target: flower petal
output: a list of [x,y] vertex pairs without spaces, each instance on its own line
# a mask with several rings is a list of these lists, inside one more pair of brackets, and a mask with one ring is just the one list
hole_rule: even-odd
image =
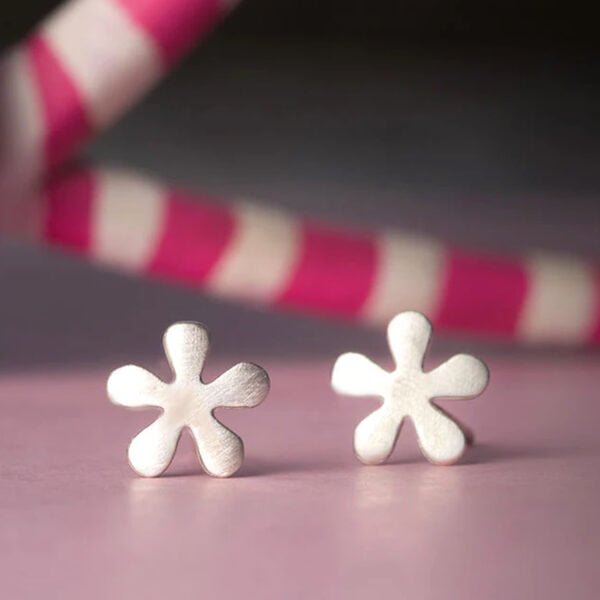
[[431,337],[432,327],[428,319],[420,313],[412,311],[408,311],[399,314],[390,321],[387,332],[388,336],[388,342],[398,370],[421,370],[425,353]]
[[129,461],[132,467],[138,474],[148,477],[156,477],[163,473],[168,467],[174,455],[180,435],[181,429],[173,426],[166,416],[162,415],[153,423],[138,434],[131,442],[128,452]]
[[167,385],[148,371],[138,366],[128,365],[117,369],[111,373],[107,381],[107,393],[111,402],[118,405],[129,407],[164,406]]
[[430,403],[428,409],[421,411],[416,415],[410,415],[414,423],[421,449],[428,460],[434,464],[447,465],[457,462],[464,452],[465,446],[465,437],[461,429],[447,414],[440,411]]
[[384,395],[386,387],[390,374],[385,371],[380,367],[365,356],[357,353],[347,353],[342,355],[336,360],[332,373],[331,383],[333,388],[337,393],[354,396],[380,396]]
[[196,443],[199,458],[205,470],[211,475],[217,477],[230,477],[242,466],[244,455],[243,441],[233,432],[220,423],[216,418],[212,417],[202,422],[189,426]]
[[267,397],[270,387],[270,382],[267,372],[259,366],[252,363],[239,363],[224,373],[214,381],[206,385],[204,400],[210,408],[223,407],[253,407],[261,403]]
[[486,387],[489,381],[489,372],[487,366],[480,360],[470,355],[460,354],[454,356],[438,367],[427,374],[427,378],[432,398],[444,397],[459,398],[471,398],[480,394]]
[[470,446],[474,445],[475,441],[475,435],[473,430],[463,422],[454,416],[450,415],[446,410],[439,406],[440,405],[435,404],[435,409],[453,421],[461,430],[464,436],[466,445]]
[[357,456],[364,464],[380,464],[386,461],[393,451],[402,422],[402,418],[398,419],[395,415],[391,413],[387,407],[383,406],[369,415],[356,427],[354,437],[354,449]]
[[194,322],[179,322],[170,326],[166,331],[163,337],[164,349],[170,365],[177,378],[188,380],[197,380],[201,373],[209,348],[209,333],[201,324]]

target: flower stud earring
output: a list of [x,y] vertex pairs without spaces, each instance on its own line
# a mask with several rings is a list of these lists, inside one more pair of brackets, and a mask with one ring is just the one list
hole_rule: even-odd
[[244,454],[243,442],[237,435],[219,422],[213,414],[217,407],[255,407],[267,396],[270,384],[266,371],[253,363],[239,363],[209,384],[202,382],[201,373],[209,347],[208,331],[196,322],[181,322],[168,327],[163,339],[165,353],[176,378],[170,383],[165,383],[143,368],[132,365],[122,367],[112,372],[107,383],[108,396],[114,404],[132,408],[154,406],[162,408],[163,414],[133,439],[128,450],[129,463],[140,476],[157,477],[166,470],[172,460],[183,428],[188,428],[192,433],[201,463],[206,472],[217,477],[229,477],[241,467]]
[[353,353],[341,354],[334,366],[332,376],[332,386],[337,393],[355,396],[379,396],[383,398],[383,405],[363,420],[356,428],[354,438],[354,449],[359,459],[366,464],[380,464],[386,461],[392,452],[404,419],[408,417],[413,420],[421,450],[428,460],[435,464],[445,465],[454,463],[462,456],[467,440],[463,428],[444,411],[430,401],[436,398],[471,398],[480,394],[485,388],[489,380],[489,372],[484,363],[475,357],[464,354],[456,355],[430,372],[423,372],[423,360],[432,332],[431,325],[425,316],[416,312],[404,312],[393,318],[388,327],[388,340],[396,365],[392,373],[385,371],[362,355]]

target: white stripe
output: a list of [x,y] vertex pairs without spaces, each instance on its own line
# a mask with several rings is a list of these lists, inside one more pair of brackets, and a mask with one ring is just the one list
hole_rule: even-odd
[[532,257],[527,263],[530,287],[519,323],[519,338],[527,342],[575,343],[586,341],[592,326],[594,315],[594,282],[592,269],[585,262],[561,257]]
[[92,251],[94,256],[101,261],[126,270],[139,271],[144,269],[152,258],[166,219],[166,194],[164,189],[149,180],[123,172],[116,171],[100,172],[96,175],[98,188],[94,203]]
[[300,236],[296,222],[287,214],[271,209],[254,205],[240,205],[235,209],[236,227],[233,239],[213,271],[208,285],[211,290],[221,295],[258,301],[269,301],[275,299],[282,291],[289,279],[290,272],[297,258],[300,246]]
[[399,312],[406,310],[416,310],[431,316],[437,306],[440,277],[444,256],[443,247],[431,239],[393,233],[382,234],[377,243],[378,253],[378,265],[373,288],[364,306],[362,315],[365,320],[376,323],[386,323]]
[[44,128],[43,117],[26,48],[12,50],[0,63],[0,203],[7,212],[6,205],[10,200],[17,203],[21,196],[29,192],[41,174],[43,162],[42,145],[41,145]]
[[160,55],[152,39],[128,17],[124,10],[111,0],[81,0],[64,5],[43,27],[42,34],[69,74],[85,100],[87,113],[97,128],[107,127],[129,107],[160,77],[162,70]]

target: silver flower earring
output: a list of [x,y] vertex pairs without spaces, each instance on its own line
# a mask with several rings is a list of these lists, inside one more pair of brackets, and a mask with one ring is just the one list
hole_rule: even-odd
[[423,372],[423,360],[432,332],[431,324],[422,314],[414,312],[404,312],[393,318],[388,327],[388,341],[397,366],[392,373],[387,372],[362,355],[353,353],[344,354],[337,359],[332,374],[332,386],[337,393],[355,396],[378,396],[383,398],[383,405],[363,420],[356,428],[354,438],[355,453],[361,461],[367,464],[380,464],[386,461],[392,452],[405,417],[411,418],[415,426],[421,450],[430,462],[443,465],[455,463],[462,456],[468,437],[464,429],[444,411],[430,402],[436,398],[472,398],[482,393],[489,381],[489,372],[484,363],[475,357],[464,354],[457,355],[430,372]]
[[206,472],[217,477],[228,477],[235,473],[243,463],[244,451],[242,440],[217,420],[212,412],[219,407],[253,407],[262,402],[269,392],[270,384],[266,371],[252,363],[239,363],[211,383],[205,384],[200,377],[209,347],[208,331],[196,322],[181,322],[168,327],[163,339],[165,352],[175,376],[171,383],[165,383],[141,367],[130,365],[119,368],[110,375],[107,384],[108,397],[115,404],[132,408],[153,406],[163,408],[163,414],[133,439],[128,450],[129,461],[133,469],[142,476],[154,477],[164,473],[172,460],[183,428],[188,428],[192,433],[201,463]]

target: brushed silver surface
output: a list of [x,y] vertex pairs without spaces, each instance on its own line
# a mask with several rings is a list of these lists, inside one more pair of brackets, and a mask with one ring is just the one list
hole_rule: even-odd
[[481,360],[466,354],[457,354],[431,372],[423,372],[423,361],[432,333],[431,324],[423,314],[409,311],[401,313],[392,319],[388,326],[388,342],[397,367],[392,373],[386,371],[361,354],[345,353],[338,358],[332,371],[332,386],[337,393],[355,396],[380,396],[383,400],[382,406],[364,419],[355,429],[354,447],[357,457],[366,464],[380,464],[386,461],[392,452],[404,419],[408,417],[414,422],[421,451],[431,463],[443,465],[453,464],[461,457],[471,434],[443,410],[431,402],[436,398],[472,398],[482,393],[489,381],[489,370]]
[[175,377],[171,383],[164,382],[143,368],[133,365],[124,366],[113,371],[107,380],[107,392],[112,403],[131,408],[155,406],[162,408],[163,414],[134,438],[129,446],[128,455],[131,466],[140,475],[150,477],[159,476],[167,469],[174,455],[182,430],[187,427],[192,433],[200,461],[206,473],[218,477],[229,477],[242,466],[244,455],[243,442],[236,434],[217,420],[213,411],[219,407],[254,407],[264,400],[270,389],[269,377],[264,369],[252,363],[239,363],[212,382],[202,382],[202,370],[209,348],[209,334],[201,324],[193,322],[179,322],[169,327],[163,337],[164,350]]

